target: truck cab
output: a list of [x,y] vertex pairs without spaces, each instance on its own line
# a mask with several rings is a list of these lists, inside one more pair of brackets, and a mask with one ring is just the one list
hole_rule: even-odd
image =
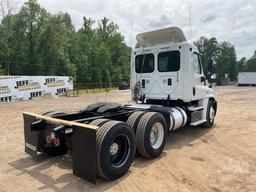
[[137,35],[137,41],[140,47],[133,50],[131,54],[131,86],[133,95],[132,96],[135,101],[148,104],[162,104],[174,106],[182,103],[183,107],[186,106],[186,110],[199,113],[196,119],[190,117],[192,125],[197,125],[206,121],[207,105],[209,100],[212,100],[214,104],[214,113],[216,113],[216,96],[213,89],[209,88],[209,83],[204,74],[202,65],[201,56],[196,46],[193,44],[187,41],[182,30],[176,26],[168,28],[142,33]]
[[215,97],[214,91],[207,86],[206,78],[203,71],[200,53],[195,45],[187,41],[181,29],[174,27],[144,33],[137,35],[137,41],[141,47],[133,50],[132,52],[131,67],[131,85],[134,86],[138,81],[141,85],[141,91],[140,96],[145,95],[145,99],[160,100],[165,99],[169,96],[171,100],[181,100],[185,102],[188,102],[202,99],[206,97]]

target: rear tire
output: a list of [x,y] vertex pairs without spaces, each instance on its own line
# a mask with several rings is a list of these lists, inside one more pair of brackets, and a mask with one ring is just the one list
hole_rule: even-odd
[[165,146],[165,142],[167,133],[167,128],[166,121],[163,115],[157,112],[148,112],[144,114],[139,122],[136,134],[137,148],[139,153],[144,157],[152,159],[160,155],[162,152]]
[[135,134],[140,120],[141,118],[145,113],[144,111],[137,111],[133,113],[129,116],[129,117],[127,121],[127,122],[130,126],[135,132]]
[[123,122],[117,121],[110,121],[103,124],[96,134],[97,152],[97,174],[101,177],[111,180],[119,178],[127,172],[131,165],[133,161],[135,154],[136,147],[135,144],[135,136],[134,131],[130,128],[128,124]]
[[100,126],[101,126],[107,122],[111,120],[108,119],[95,119],[97,120],[92,120],[94,121],[90,122],[91,125]]

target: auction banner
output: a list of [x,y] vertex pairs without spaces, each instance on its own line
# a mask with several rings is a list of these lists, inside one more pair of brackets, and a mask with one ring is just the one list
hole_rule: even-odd
[[40,97],[49,97],[56,98],[62,96],[67,96],[73,88],[73,78],[66,76],[0,76],[0,102],[7,102],[14,101],[29,100]]

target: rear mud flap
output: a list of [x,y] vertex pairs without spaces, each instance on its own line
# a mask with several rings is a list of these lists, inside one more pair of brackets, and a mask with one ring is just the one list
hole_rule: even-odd
[[[72,141],[72,148],[73,174],[87,180],[92,183],[96,184],[96,129],[91,129],[83,127],[72,125],[73,132]],[[23,115],[24,121],[25,146],[25,152],[34,158],[36,158],[38,154],[39,148],[40,136],[44,128],[44,123],[38,120],[35,116],[24,113]]]
[[73,131],[72,142],[73,148],[72,152],[73,170],[73,174],[80,177],[85,179],[95,184],[96,184],[96,130],[83,128],[77,126],[73,126]]
[[23,114],[24,122],[25,146],[25,152],[32,156],[34,158],[38,157],[37,156],[37,153],[39,149],[39,139],[40,131],[31,131],[31,127],[32,123],[37,121],[36,117],[25,114]]

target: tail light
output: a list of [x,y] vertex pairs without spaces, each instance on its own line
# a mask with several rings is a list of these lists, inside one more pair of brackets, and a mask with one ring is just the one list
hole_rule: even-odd
[[57,146],[61,145],[60,144],[60,141],[58,137],[57,139],[56,136],[54,140],[54,145]]
[[46,140],[48,144],[51,142],[51,138],[50,135],[47,135]]

